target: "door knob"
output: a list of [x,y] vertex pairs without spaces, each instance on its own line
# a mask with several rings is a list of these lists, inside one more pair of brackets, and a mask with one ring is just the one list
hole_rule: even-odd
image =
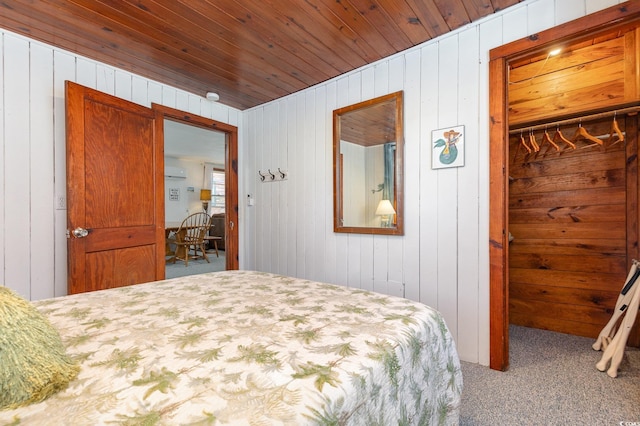
[[86,237],[89,233],[89,230],[79,227],[78,227],[72,231],[73,236],[77,238],[82,238]]

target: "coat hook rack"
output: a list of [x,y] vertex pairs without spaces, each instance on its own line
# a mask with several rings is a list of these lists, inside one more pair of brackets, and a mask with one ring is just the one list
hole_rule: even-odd
[[288,172],[278,167],[277,169],[277,173],[272,172],[270,168],[265,173],[258,169],[258,174],[260,178],[260,181],[264,183],[268,182],[272,182],[283,181],[288,179]]

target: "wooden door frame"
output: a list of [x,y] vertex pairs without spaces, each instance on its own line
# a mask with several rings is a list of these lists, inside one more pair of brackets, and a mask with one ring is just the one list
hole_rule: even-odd
[[[225,191],[225,208],[226,212],[225,219],[225,232],[226,240],[225,244],[226,256],[226,270],[239,270],[239,255],[238,204],[238,127],[210,119],[161,105],[153,103],[152,109],[162,114],[164,118],[207,129],[220,131],[226,133],[225,162],[225,185],[235,189],[235,191]],[[164,175],[164,170],[155,170],[156,174]]]
[[489,173],[490,177],[489,236],[490,280],[489,284],[490,302],[490,369],[506,371],[509,363],[508,261],[508,186],[507,177],[509,172],[508,167],[508,64],[512,60],[548,49],[563,42],[592,38],[598,33],[610,31],[616,27],[628,25],[635,21],[640,21],[640,1],[630,1],[623,3],[496,48],[490,50],[489,75],[489,118],[490,156]]

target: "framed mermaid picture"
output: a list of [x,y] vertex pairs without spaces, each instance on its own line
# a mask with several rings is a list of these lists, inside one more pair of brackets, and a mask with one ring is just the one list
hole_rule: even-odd
[[432,131],[432,168],[435,169],[464,166],[464,126],[455,126]]

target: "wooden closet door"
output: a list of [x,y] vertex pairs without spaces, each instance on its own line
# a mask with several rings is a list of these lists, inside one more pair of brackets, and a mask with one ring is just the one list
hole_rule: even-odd
[[[595,338],[610,318],[632,260],[638,257],[638,222],[637,116],[626,118],[618,117],[618,124],[628,130],[624,142],[590,146],[588,141],[580,141],[575,149],[564,147],[560,153],[552,149],[545,154],[528,154],[519,144],[519,134],[510,138],[509,230],[513,236],[509,249],[509,297],[510,323]],[[604,119],[597,122],[581,124],[593,135],[608,136],[613,119]],[[574,136],[577,126],[562,128],[564,135]],[[543,130],[535,133],[536,139],[541,141]],[[637,341],[637,331],[632,340]]]

